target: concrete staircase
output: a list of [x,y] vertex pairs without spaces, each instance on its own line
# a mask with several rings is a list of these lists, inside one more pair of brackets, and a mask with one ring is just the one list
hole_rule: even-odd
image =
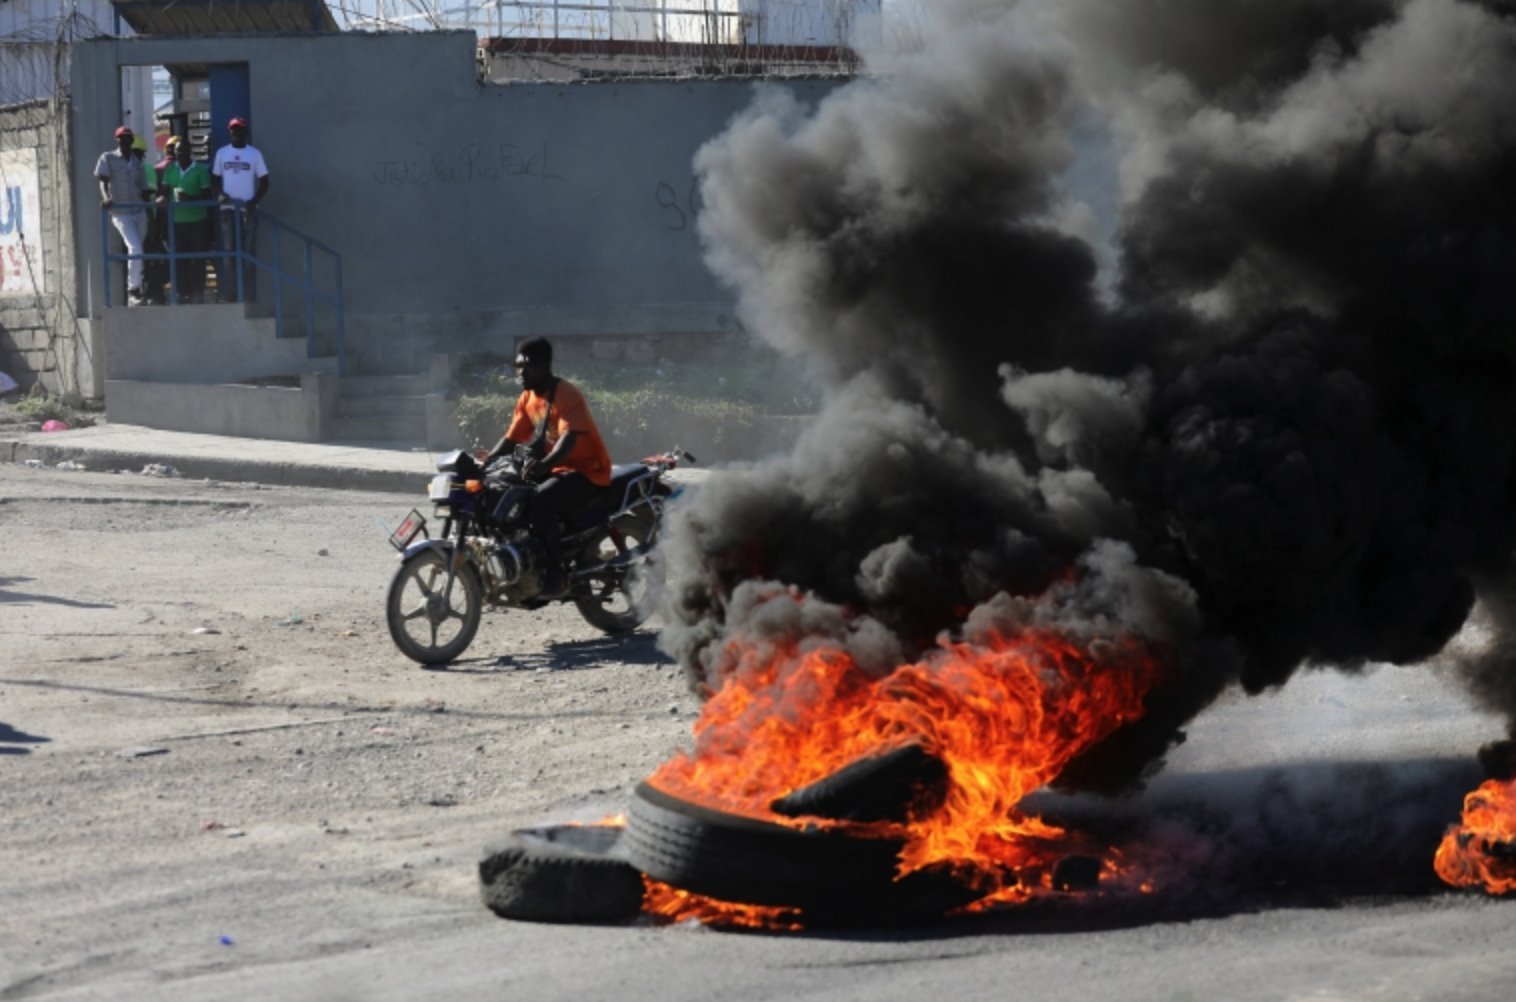
[[[372,447],[444,450],[462,445],[452,408],[442,391],[450,380],[445,368],[414,375],[338,375],[338,356],[324,353],[310,358],[304,337],[278,337],[272,316],[258,316],[258,309],[206,304],[168,307],[112,308],[99,321],[99,340],[106,363],[104,386],[108,416],[112,422],[178,431],[307,442],[342,442]],[[318,331],[315,350],[336,352],[332,335]]]
[[428,373],[415,375],[345,376],[339,380],[337,410],[328,439],[341,442],[383,443],[391,445],[425,446],[427,436],[427,397],[430,381]]

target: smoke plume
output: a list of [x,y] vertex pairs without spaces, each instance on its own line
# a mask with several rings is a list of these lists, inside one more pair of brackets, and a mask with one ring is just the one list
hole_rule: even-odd
[[[672,524],[666,549],[672,587],[665,641],[698,689],[721,683],[730,637],[841,644],[879,672],[934,645],[941,633],[1050,623],[1086,636],[1136,632],[1171,652],[1173,672],[1144,717],[1071,766],[1066,782],[1099,789],[1130,783],[1223,688],[1280,686],[1304,660],[1354,669],[1372,661],[1420,662],[1440,652],[1484,596],[1493,642],[1464,667],[1481,702],[1516,717],[1516,584],[1511,567],[1516,407],[1516,10],[1503,0],[952,0],[923,15],[916,47],[871,58],[871,72],[808,109],[769,91],[698,154],[709,265],[735,290],[746,326],[822,375],[833,390],[791,454],[714,478]],[[1101,198],[1114,207],[1114,248],[1100,247]],[[804,598],[783,615],[762,598],[779,590]],[[1105,161],[1105,193],[1077,189]]]

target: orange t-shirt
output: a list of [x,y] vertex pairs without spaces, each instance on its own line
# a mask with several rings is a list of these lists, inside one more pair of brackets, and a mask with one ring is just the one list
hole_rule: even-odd
[[558,440],[570,430],[578,434],[567,456],[553,469],[554,473],[578,471],[599,487],[609,484],[611,477],[611,465],[608,451],[594,422],[583,394],[567,380],[558,379],[549,415],[547,398],[532,391],[524,391],[518,398],[511,423],[505,437],[512,442],[523,444],[532,441],[544,416],[550,420],[544,440],[546,451],[550,452]]

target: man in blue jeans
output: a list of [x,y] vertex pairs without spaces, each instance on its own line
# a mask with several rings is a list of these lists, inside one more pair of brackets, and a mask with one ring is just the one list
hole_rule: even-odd
[[[241,249],[249,256],[256,254],[256,206],[266,194],[269,186],[269,172],[261,152],[247,142],[247,120],[236,116],[227,123],[232,141],[216,152],[211,172],[220,207],[219,215],[220,251],[237,250],[239,218]],[[236,271],[231,264],[232,258],[221,258],[217,268],[217,301],[235,301],[238,296]],[[249,300],[255,298],[255,267],[249,266],[244,272],[244,297]]]

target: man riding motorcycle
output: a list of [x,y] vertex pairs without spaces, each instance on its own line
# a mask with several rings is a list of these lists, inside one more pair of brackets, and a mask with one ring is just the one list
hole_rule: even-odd
[[542,598],[554,598],[564,594],[568,586],[560,550],[561,516],[587,503],[598,489],[611,483],[611,461],[581,390],[552,372],[552,345],[543,337],[528,339],[519,346],[514,365],[523,390],[516,403],[511,423],[498,443],[480,459],[486,466],[520,445],[528,445],[530,455],[520,468],[524,478],[536,486],[528,515],[531,532],[543,543],[546,559],[542,582]]

